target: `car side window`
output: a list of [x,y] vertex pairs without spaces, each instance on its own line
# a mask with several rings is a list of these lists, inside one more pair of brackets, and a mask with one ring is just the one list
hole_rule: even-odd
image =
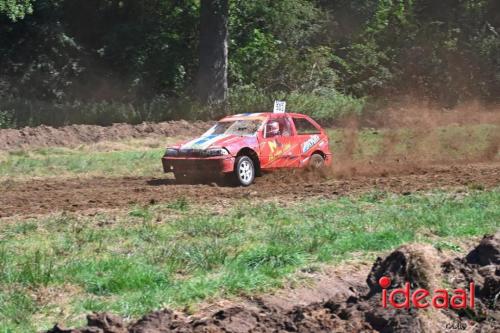
[[282,136],[291,136],[291,125],[289,121],[288,117],[282,117],[277,119],[278,122],[280,127],[280,131]]
[[[266,138],[268,138],[276,136],[283,136],[287,137],[291,136],[292,131],[291,130],[291,125],[289,119],[286,117],[280,117],[278,118],[272,119],[267,122],[266,127]],[[278,126],[277,133],[273,134],[271,134],[270,130],[271,132],[270,126],[272,123],[276,123]]]
[[320,134],[320,130],[314,126],[311,122],[304,118],[293,118],[294,122],[297,133],[297,135],[305,135],[316,134]]

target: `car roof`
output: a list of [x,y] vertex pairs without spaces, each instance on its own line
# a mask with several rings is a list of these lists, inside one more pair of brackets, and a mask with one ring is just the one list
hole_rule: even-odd
[[[273,116],[285,115],[283,114],[268,112],[264,112],[262,113],[245,113],[227,116],[220,120],[223,121],[246,120],[263,120]],[[307,116],[302,114],[294,113],[286,113],[288,116],[304,118],[309,116]]]

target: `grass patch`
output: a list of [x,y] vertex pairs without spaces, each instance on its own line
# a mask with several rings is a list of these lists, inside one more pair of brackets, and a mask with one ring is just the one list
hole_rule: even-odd
[[135,176],[159,174],[162,172],[160,159],[165,149],[155,149],[131,151],[108,151],[104,152],[96,151],[81,151],[73,149],[63,148],[55,149],[50,149],[16,152],[9,153],[9,156],[0,165],[0,177],[7,179],[42,177],[64,177],[79,176],[83,175],[88,176]]
[[[83,314],[92,311],[112,311],[125,316],[137,317],[148,311],[163,307],[192,307],[202,300],[263,291],[278,287],[299,269],[348,258],[354,254],[388,250],[407,242],[432,242],[437,248],[456,249],[449,239],[478,236],[498,230],[500,219],[500,189],[490,191],[472,191],[466,194],[439,192],[401,196],[380,192],[367,194],[357,198],[308,202],[289,208],[283,208],[273,204],[243,205],[221,215],[204,211],[182,199],[169,204],[133,208],[127,213],[116,215],[103,214],[93,217],[59,216],[0,226],[0,279],[1,291],[0,326],[4,332],[25,332],[49,328],[57,320],[69,325],[79,324]],[[58,310],[61,294],[51,299],[36,296],[53,289],[79,291],[66,294],[65,311]],[[166,212],[175,212],[174,218]]]

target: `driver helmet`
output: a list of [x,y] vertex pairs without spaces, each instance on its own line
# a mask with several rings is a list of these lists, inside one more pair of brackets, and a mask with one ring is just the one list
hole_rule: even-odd
[[271,121],[268,126],[268,135],[275,136],[279,135],[280,133],[280,127],[278,122],[276,121]]

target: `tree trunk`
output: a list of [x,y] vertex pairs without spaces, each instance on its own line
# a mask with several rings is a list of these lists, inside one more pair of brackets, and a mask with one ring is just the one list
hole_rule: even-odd
[[227,75],[228,69],[228,0],[201,0],[201,8],[199,56],[199,67],[197,87],[198,97],[200,102],[208,104],[218,104],[222,103],[227,99],[228,89]]

